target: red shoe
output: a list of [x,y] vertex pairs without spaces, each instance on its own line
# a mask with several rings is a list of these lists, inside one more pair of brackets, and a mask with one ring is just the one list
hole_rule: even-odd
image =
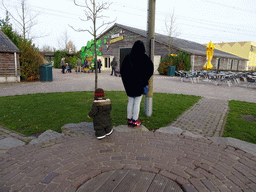
[[127,123],[128,127],[132,127],[133,125],[133,120],[131,119],[127,119]]
[[133,125],[132,124],[133,128],[135,128],[139,127],[143,124],[140,122],[139,123],[139,118],[138,120],[134,121],[136,120],[131,120],[133,121],[132,123]]

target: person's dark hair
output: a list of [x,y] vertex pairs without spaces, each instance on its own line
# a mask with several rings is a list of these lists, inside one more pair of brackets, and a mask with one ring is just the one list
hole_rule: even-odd
[[131,53],[132,54],[136,54],[134,55],[140,54],[144,54],[146,50],[145,49],[144,43],[141,41],[139,40],[135,42],[132,48]]

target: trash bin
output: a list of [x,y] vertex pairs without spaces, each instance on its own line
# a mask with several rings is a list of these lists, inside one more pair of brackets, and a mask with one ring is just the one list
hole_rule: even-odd
[[40,68],[39,69],[40,81],[52,81],[52,66],[42,65],[38,67]]
[[168,69],[168,76],[175,76],[175,66],[169,66]]

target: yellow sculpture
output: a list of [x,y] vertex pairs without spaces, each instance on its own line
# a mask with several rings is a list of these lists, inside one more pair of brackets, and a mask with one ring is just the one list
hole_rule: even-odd
[[207,61],[203,67],[204,69],[209,70],[214,66],[212,65],[211,62],[213,55],[213,51],[215,48],[214,44],[211,42],[207,45],[206,49],[207,55]]

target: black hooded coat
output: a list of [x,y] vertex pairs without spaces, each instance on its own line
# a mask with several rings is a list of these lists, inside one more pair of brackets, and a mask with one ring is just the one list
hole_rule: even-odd
[[153,74],[154,68],[153,64],[151,60],[145,53],[145,47],[142,41],[136,41],[133,46],[130,54],[127,55],[124,59],[120,70],[121,76],[126,92],[129,97],[137,97],[142,95],[143,93],[143,88],[147,85],[150,78]]

